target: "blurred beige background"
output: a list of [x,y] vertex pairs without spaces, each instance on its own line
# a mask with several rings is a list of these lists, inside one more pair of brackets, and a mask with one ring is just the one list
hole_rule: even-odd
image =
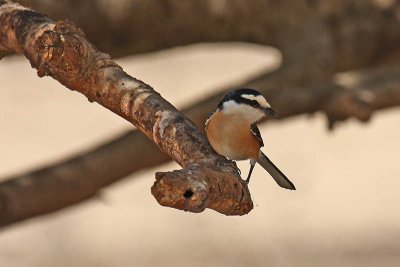
[[[393,109],[377,113],[369,124],[350,121],[340,125],[334,132],[328,132],[323,116],[301,117],[271,123],[260,128],[266,144],[264,150],[297,187],[297,191],[293,192],[279,188],[264,170],[257,166],[250,187],[255,206],[251,213],[242,217],[228,217],[209,210],[199,214],[192,214],[159,206],[150,193],[156,171],[177,169],[179,165],[171,163],[142,172],[105,189],[101,199],[94,199],[50,215],[32,219],[0,230],[0,267],[135,266],[400,266],[400,197],[398,192],[400,169],[399,163],[400,109]],[[89,103],[85,97],[69,90],[50,78],[38,78],[27,60],[17,57],[9,57],[0,61],[0,177],[28,170],[97,144],[103,140],[133,126],[96,104]],[[223,85],[235,83],[265,68],[275,69],[279,64],[280,55],[273,49],[237,44],[227,45],[200,45],[122,59],[118,61],[128,73],[150,84],[176,106],[181,107]],[[245,162],[239,165],[246,174],[250,165]]]

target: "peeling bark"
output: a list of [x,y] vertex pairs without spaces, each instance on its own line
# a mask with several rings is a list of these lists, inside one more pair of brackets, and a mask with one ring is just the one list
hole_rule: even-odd
[[[222,192],[210,190],[204,201],[195,205],[197,213],[200,209],[212,208],[221,213],[228,215],[242,215],[247,213],[253,208],[246,184],[241,183],[235,164],[216,154],[212,149],[204,136],[191,121],[178,111],[147,84],[126,74],[108,55],[100,52],[86,40],[83,32],[68,21],[61,21],[55,22],[43,15],[22,7],[17,4],[0,1],[0,51],[12,51],[24,54],[29,60],[32,66],[37,69],[39,76],[49,75],[70,89],[75,90],[85,95],[91,102],[95,101],[134,124],[138,129],[149,137],[160,149],[171,157],[184,168],[188,168],[186,179],[190,179],[192,165],[198,166],[202,169],[212,169],[216,166],[229,166],[230,172],[221,170],[207,173],[196,172],[196,184],[201,181],[211,188],[216,188],[212,184],[217,183],[219,175],[225,177],[223,188],[234,188],[233,184],[247,192],[241,203],[242,195],[229,194],[229,189]],[[51,200],[60,204],[50,206],[42,202],[31,205],[28,198],[16,199],[10,186],[1,186],[0,191],[1,207],[0,224],[6,224],[31,216],[34,209],[37,215],[49,212],[71,202],[60,196]],[[33,194],[35,189],[31,186],[30,177],[25,177],[23,190]],[[163,181],[163,173],[159,173],[155,186]],[[164,192],[163,199],[172,196],[175,192]],[[174,177],[175,172],[164,174],[167,177]],[[186,200],[196,199],[197,191],[193,191],[193,198]],[[176,179],[184,179],[182,175],[177,175]],[[221,204],[213,204],[222,199]],[[157,190],[156,198],[161,195]],[[198,187],[190,186],[188,190]],[[177,208],[181,206],[171,206]]]

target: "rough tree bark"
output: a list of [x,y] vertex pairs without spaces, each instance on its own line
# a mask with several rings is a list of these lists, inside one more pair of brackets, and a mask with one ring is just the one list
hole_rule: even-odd
[[[83,94],[91,101],[95,101],[134,124],[139,130],[145,134],[163,151],[184,168],[178,171],[156,174],[156,181],[151,191],[160,204],[193,212],[201,212],[207,207],[227,215],[244,215],[252,209],[252,203],[247,186],[240,178],[235,164],[216,154],[212,149],[203,134],[199,132],[194,124],[165,100],[147,84],[128,75],[106,54],[100,52],[86,40],[83,32],[72,24],[64,21],[54,22],[46,16],[12,3],[0,1],[0,50],[21,53],[27,57],[33,67],[37,68],[39,76],[48,75],[54,78],[67,87]],[[59,178],[55,172],[40,181],[46,193],[37,198],[32,198],[31,195],[37,194],[38,187],[33,187],[32,177],[28,176],[16,181],[23,182],[23,187],[14,187],[15,181],[4,182],[0,189],[0,224],[4,225],[33,215],[49,212],[86,197],[87,192],[79,190],[86,170],[101,169],[100,166],[88,164],[79,169],[84,173],[79,173],[67,166],[60,168],[68,174]],[[107,180],[89,180],[90,185],[95,187],[109,183]],[[52,191],[52,184],[57,182],[63,183],[65,187],[63,191]],[[22,190],[24,198],[15,198],[22,195],[15,193],[17,189]],[[32,199],[39,200],[35,203]]]

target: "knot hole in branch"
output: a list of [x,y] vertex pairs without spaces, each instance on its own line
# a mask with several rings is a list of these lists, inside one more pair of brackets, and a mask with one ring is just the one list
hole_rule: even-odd
[[183,196],[187,199],[191,198],[193,195],[194,194],[192,190],[191,189],[188,189],[184,192]]

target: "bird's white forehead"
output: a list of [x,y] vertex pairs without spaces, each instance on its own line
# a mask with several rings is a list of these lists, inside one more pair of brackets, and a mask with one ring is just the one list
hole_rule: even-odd
[[256,96],[251,94],[242,94],[241,97],[244,98],[251,100],[253,100],[257,101],[260,105],[261,107],[266,108],[270,108],[270,106],[269,104],[263,96],[261,95]]

